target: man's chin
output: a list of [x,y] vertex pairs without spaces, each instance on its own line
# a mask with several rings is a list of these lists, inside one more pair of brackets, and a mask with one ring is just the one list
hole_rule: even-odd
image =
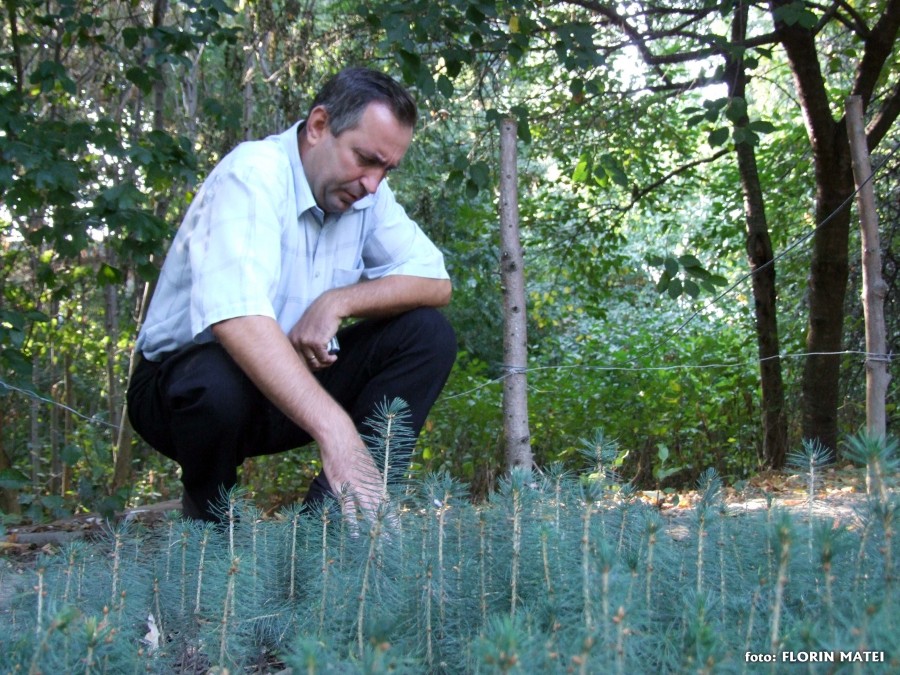
[[344,213],[352,206],[352,202],[348,203],[340,200],[335,201],[337,202],[327,204],[323,210],[326,214],[334,214],[336,215]]
[[323,210],[327,213],[338,214],[343,213],[350,209],[354,203],[359,200],[353,198],[352,196],[348,196],[345,198],[335,196],[331,199],[330,199]]

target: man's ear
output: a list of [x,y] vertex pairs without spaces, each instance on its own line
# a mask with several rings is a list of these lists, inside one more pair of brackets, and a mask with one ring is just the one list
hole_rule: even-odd
[[321,139],[329,130],[329,116],[325,106],[316,106],[310,112],[305,125],[306,138],[310,145],[316,145]]

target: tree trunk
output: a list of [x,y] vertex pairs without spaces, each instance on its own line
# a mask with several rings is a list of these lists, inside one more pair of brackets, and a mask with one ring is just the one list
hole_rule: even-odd
[[[63,432],[64,444],[68,445],[73,442],[74,430],[74,421],[71,411],[75,406],[75,399],[74,384],[72,376],[73,366],[73,360],[70,351],[66,350],[64,358],[63,369],[65,403],[67,407],[64,411],[64,421]],[[70,487],[71,473],[71,466],[64,461],[62,465],[61,484],[60,488],[61,495],[65,495],[68,491]]]
[[[128,417],[125,396],[121,396],[121,401],[115,400],[112,395],[112,378],[110,378],[110,406],[116,411],[111,414],[111,422],[118,427],[114,447],[114,468],[111,489],[113,493],[130,484],[132,477],[133,451],[132,447],[133,433]],[[154,130],[160,131],[164,130],[165,120],[165,105],[166,83],[165,79],[157,79],[153,86],[153,111],[152,122]],[[159,29],[164,26],[169,0],[154,0],[152,18],[153,29]],[[167,198],[160,194],[154,211],[160,218],[164,217],[168,202]],[[128,373],[124,388],[126,390],[137,361],[132,344]],[[118,302],[115,287],[108,287],[114,296],[107,299],[115,302],[115,331],[118,336]],[[138,324],[139,329],[145,311],[146,303],[142,303]]]
[[[0,511],[7,514],[16,514],[20,513],[21,509],[18,499],[18,491],[11,488],[0,488]],[[0,473],[13,468],[11,463],[3,445],[5,416],[4,413],[4,406],[0,406]]]
[[[754,146],[745,140],[734,143],[743,192],[747,233],[746,248],[751,269],[758,350],[759,354],[763,435],[763,458],[768,467],[781,468],[786,460],[788,439],[784,389],[781,368],[777,317],[776,278],[773,249],[768,229],[763,193],[759,177]],[[739,57],[727,62],[726,71],[732,98],[745,99],[747,78],[743,59]],[[746,38],[748,5],[739,4],[735,9],[731,40],[735,44],[742,44]],[[744,114],[734,122],[735,132],[747,131],[750,119]]]
[[861,100],[858,96],[851,96],[847,104],[847,118],[854,177],[858,192],[857,197],[861,231],[862,253],[862,296],[865,320],[866,346],[866,408],[867,430],[871,436],[884,438],[886,431],[886,398],[890,378],[884,310],[884,300],[888,289],[882,275],[881,248],[878,227],[878,216],[875,204],[874,190],[870,180],[872,174],[865,133]]
[[[29,448],[31,463],[31,476],[32,488],[37,495],[41,488],[40,480],[41,458],[41,439],[40,432],[41,424],[40,420],[41,404],[37,397],[32,395],[30,405],[30,435]],[[32,357],[32,365],[33,369],[32,378],[33,389],[36,393],[40,389],[38,379],[40,371],[40,362],[36,352]]]
[[504,390],[503,405],[507,468],[531,468],[533,461],[530,440],[527,393],[527,343],[524,259],[520,238],[517,193],[517,123],[515,119],[507,119],[502,122],[500,136],[500,159],[501,280],[504,308]]
[[[809,309],[807,339],[807,356],[804,366],[802,389],[802,433],[805,439],[817,440],[827,448],[836,449],[838,436],[839,378],[844,316],[844,302],[848,280],[849,210],[841,208],[853,189],[845,127],[833,119],[824,77],[820,68],[814,32],[797,24],[789,26],[776,20],[776,30],[790,62],[812,149],[816,188],[815,222],[818,227],[814,235],[809,278]],[[786,4],[785,0],[777,0],[772,8]]]

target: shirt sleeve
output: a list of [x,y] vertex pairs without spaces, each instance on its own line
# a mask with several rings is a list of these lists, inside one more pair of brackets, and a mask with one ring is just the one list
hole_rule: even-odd
[[240,146],[217,169],[205,188],[190,244],[190,258],[194,276],[191,291],[191,327],[195,337],[219,321],[240,316],[259,315],[275,318],[273,303],[281,270],[281,214],[285,213],[284,201],[288,192],[286,182],[291,173],[285,157],[273,144],[257,144]]
[[392,192],[383,181],[375,196],[375,202],[372,208],[373,224],[367,234],[363,249],[363,279],[373,279],[393,275],[406,275],[437,279],[449,279],[444,260],[443,254],[397,202]]

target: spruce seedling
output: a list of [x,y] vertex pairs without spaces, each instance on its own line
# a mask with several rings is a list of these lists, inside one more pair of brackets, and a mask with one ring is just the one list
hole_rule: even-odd
[[594,483],[582,484],[582,524],[581,549],[581,577],[583,612],[583,618],[585,629],[589,632],[593,631],[594,622],[591,591],[593,584],[591,572],[591,523],[593,511],[593,505],[596,498],[597,487]]
[[187,569],[187,558],[188,546],[190,539],[190,523],[187,521],[181,521],[181,534],[180,538],[181,558],[180,583],[181,615],[184,615],[186,611],[187,595],[187,582],[188,578]]
[[39,564],[36,571],[37,575],[37,583],[35,587],[37,604],[36,612],[35,633],[40,634],[43,629],[44,619],[43,620],[44,604],[44,600],[47,594],[44,587],[46,568],[43,564]]
[[809,532],[808,541],[808,550],[810,562],[813,558],[813,508],[818,486],[820,474],[823,468],[833,462],[834,454],[817,439],[802,439],[802,450],[789,453],[786,458],[788,466],[806,475],[807,488],[807,515]]
[[369,592],[370,578],[375,574],[376,556],[382,534],[387,503],[383,503],[378,509],[371,527],[369,529],[369,542],[368,551],[363,564],[363,572],[360,590],[358,596],[358,606],[356,623],[358,655],[361,660],[364,650],[364,625],[367,597]]
[[478,513],[479,517],[479,581],[480,595],[481,625],[486,625],[488,611],[487,604],[488,583],[487,574],[487,538],[486,534],[487,520],[486,510],[480,509]]
[[47,649],[48,644],[51,638],[56,632],[65,630],[76,617],[80,614],[78,609],[72,606],[66,607],[54,617],[50,624],[40,637],[40,642],[35,646],[30,666],[28,671],[29,675],[39,675],[42,671],[39,665],[40,660]]
[[596,430],[591,438],[582,440],[582,444],[579,450],[580,454],[589,461],[588,477],[593,480],[605,486],[615,486],[621,482],[614,465],[619,457],[618,442],[607,438],[602,430]]
[[230,626],[230,619],[234,616],[235,610],[235,584],[240,562],[238,557],[233,556],[227,574],[226,591],[221,614],[221,628],[219,650],[219,664],[223,666],[226,662],[227,649]]
[[698,598],[703,595],[703,574],[705,545],[707,534],[707,522],[721,496],[722,485],[717,473],[714,468],[709,468],[703,473],[698,481],[698,488],[700,492],[700,500],[696,508],[698,525],[697,538],[697,573],[696,590]]
[[788,569],[791,545],[793,537],[792,524],[788,515],[785,513],[780,515],[775,525],[774,536],[778,551],[778,565],[775,583],[773,604],[771,616],[770,649],[773,654],[777,652],[781,642],[780,631],[784,592],[788,579]]
[[330,509],[323,505],[320,512],[321,532],[321,583],[322,587],[320,599],[318,631],[317,635],[322,639],[324,638],[324,625],[328,599],[329,579],[329,572],[330,568],[329,561],[328,536],[329,518]]
[[844,546],[846,529],[833,527],[831,523],[818,521],[813,529],[813,537],[815,541],[815,547],[819,554],[819,561],[822,571],[824,586],[824,598],[828,624],[832,643],[835,641],[834,600],[832,564],[835,556]]
[[896,437],[886,437],[874,435],[864,430],[847,439],[845,455],[848,459],[866,467],[866,475],[867,493],[870,498],[877,499],[883,504],[888,501],[889,495],[887,484],[887,476],[892,473],[896,473],[900,466],[900,459],[897,454],[900,449],[900,443]]
[[648,514],[645,523],[645,530],[647,538],[647,548],[646,569],[645,580],[646,578],[645,592],[648,615],[652,617],[653,609],[652,594],[654,569],[654,556],[657,540],[657,534],[661,528],[662,524],[660,516],[657,511],[653,511]]
[[201,601],[203,589],[203,584],[205,568],[206,551],[212,533],[215,526],[211,523],[206,523],[202,526],[199,550],[199,557],[197,571],[197,583],[194,607],[193,611],[195,615],[200,615],[201,609]]
[[86,547],[83,541],[74,541],[66,545],[62,551],[62,554],[67,562],[65,573],[66,579],[62,599],[63,604],[69,603],[73,580],[76,576],[77,565],[81,562],[85,554]]
[[366,419],[365,424],[372,432],[363,436],[369,451],[372,455],[381,474],[381,482],[378,489],[383,501],[389,497],[389,486],[401,483],[407,473],[406,460],[414,447],[416,439],[412,432],[409,407],[402,399],[396,398],[389,402],[385,401],[378,405],[372,417]]
[[874,510],[881,524],[884,541],[881,549],[884,562],[884,578],[888,595],[892,589],[893,581],[893,551],[894,525],[900,504],[894,494],[884,501],[875,505]]
[[291,602],[295,599],[296,591],[296,574],[298,566],[297,557],[297,547],[298,531],[301,515],[300,509],[294,509],[290,515],[291,530],[290,549],[290,561],[288,598]]
[[515,617],[518,601],[518,586],[522,541],[522,491],[526,484],[527,479],[531,477],[531,473],[522,469],[514,469],[510,477],[510,491],[512,502],[512,517],[513,521],[512,540],[512,549],[510,595],[511,599],[510,606],[510,613]]
[[553,576],[551,570],[549,556],[549,550],[548,542],[549,532],[546,525],[542,525],[540,529],[541,555],[543,567],[544,586],[548,597],[552,604],[554,597],[554,591],[552,579]]

